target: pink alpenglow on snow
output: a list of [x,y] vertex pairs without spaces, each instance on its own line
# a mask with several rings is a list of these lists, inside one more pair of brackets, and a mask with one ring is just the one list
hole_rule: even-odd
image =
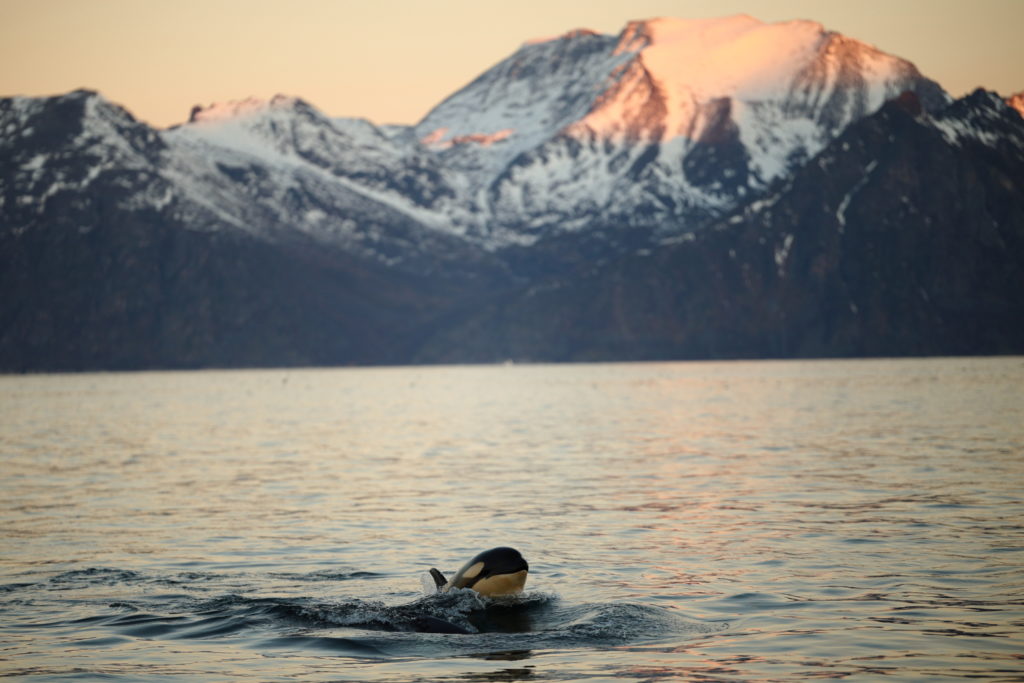
[[1006,101],[1009,106],[1014,109],[1024,117],[1024,92],[1019,92],[1007,98]]

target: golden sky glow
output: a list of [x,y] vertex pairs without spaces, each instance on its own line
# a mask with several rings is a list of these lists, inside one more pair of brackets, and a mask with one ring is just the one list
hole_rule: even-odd
[[980,85],[1007,95],[1024,89],[1023,0],[860,0],[854,3],[813,0],[519,0],[514,3],[482,0],[215,0],[0,0],[0,96],[57,94],[81,87],[94,88],[154,126],[166,126],[185,120],[192,105],[280,93],[302,97],[331,116],[364,116],[378,123],[415,123],[434,105],[530,39],[558,35],[576,27],[616,34],[628,20],[665,16],[692,18],[746,13],[763,20],[809,19],[909,60],[957,97]]

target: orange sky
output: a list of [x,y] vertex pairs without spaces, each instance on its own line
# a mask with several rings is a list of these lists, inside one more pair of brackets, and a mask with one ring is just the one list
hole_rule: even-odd
[[958,96],[980,85],[1007,94],[1024,89],[1024,38],[1024,0],[860,0],[853,2],[810,0],[525,0],[493,2],[486,0],[138,0],[0,0],[0,95],[40,95],[64,92],[80,87],[95,88],[156,127],[184,121],[192,105],[280,93],[301,96],[331,116],[364,116],[378,123],[415,123],[434,105],[530,39],[557,35],[579,26],[616,34],[628,20],[660,16],[711,17],[745,12],[766,21],[808,18],[915,62],[921,71]]

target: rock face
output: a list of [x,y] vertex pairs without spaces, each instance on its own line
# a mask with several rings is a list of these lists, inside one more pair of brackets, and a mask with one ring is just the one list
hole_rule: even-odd
[[0,370],[297,365],[534,360],[885,355],[1023,352],[1021,268],[1024,258],[1024,123],[1014,103],[982,90],[954,103],[909,63],[809,22],[765,24],[744,16],[720,20],[632,22],[618,37],[581,31],[527,45],[440,104],[418,126],[379,128],[364,120],[330,119],[296,97],[195,107],[188,123],[165,131],[152,130],[96,93],[81,90],[56,98],[0,100]]

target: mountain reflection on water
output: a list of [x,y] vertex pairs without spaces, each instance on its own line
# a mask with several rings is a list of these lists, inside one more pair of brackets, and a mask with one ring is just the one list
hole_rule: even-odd
[[[1024,677],[1024,506],[1024,359],[959,359],[281,370],[0,377],[3,460],[0,567],[0,672],[32,681],[66,677],[156,680],[171,677],[341,680],[752,679],[865,676],[904,679]],[[451,572],[481,549],[503,543],[520,548],[532,567],[524,596],[494,601],[467,592],[425,597],[420,582],[429,566]],[[455,624],[466,633],[423,632],[423,618]]]

